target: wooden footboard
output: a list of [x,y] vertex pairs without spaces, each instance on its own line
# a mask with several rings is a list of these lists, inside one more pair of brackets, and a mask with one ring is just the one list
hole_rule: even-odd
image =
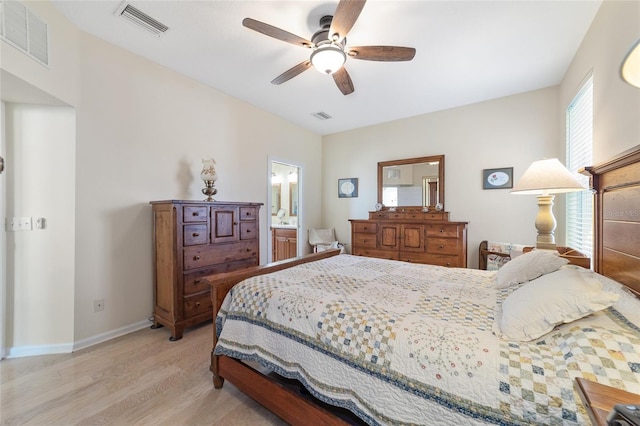
[[213,343],[210,369],[213,374],[213,385],[217,389],[222,387],[225,379],[230,381],[237,388],[264,406],[290,424],[343,425],[349,424],[337,416],[271,377],[267,376],[238,360],[225,356],[214,355],[213,349],[217,342],[216,316],[226,295],[234,285],[250,277],[274,272],[298,265],[338,255],[341,250],[331,250],[317,253],[233,272],[221,274],[204,278],[212,288],[211,293],[212,303],[214,310]]

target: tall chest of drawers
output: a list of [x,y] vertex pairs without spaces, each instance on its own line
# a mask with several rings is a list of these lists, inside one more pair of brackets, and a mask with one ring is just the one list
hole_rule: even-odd
[[395,211],[385,210],[378,212],[369,212],[369,219],[365,220],[351,219],[351,236],[352,254],[356,255],[454,267],[467,267],[467,222],[452,222],[448,220],[449,212],[423,212],[419,210],[406,209],[405,211]]
[[171,330],[170,340],[181,339],[185,328],[212,319],[213,312],[209,288],[201,278],[205,276],[246,268],[259,265],[259,210],[262,203],[207,202],[203,201],[170,200],[151,202],[153,212],[154,288],[153,328],[165,326]]

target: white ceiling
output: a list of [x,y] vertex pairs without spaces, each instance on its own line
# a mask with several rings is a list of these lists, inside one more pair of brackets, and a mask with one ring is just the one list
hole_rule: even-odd
[[[53,5],[81,29],[96,36],[322,135],[333,133],[533,90],[559,84],[601,4],[601,0],[501,1],[393,1],[369,0],[347,38],[348,45],[397,45],[417,48],[415,58],[409,62],[373,62],[349,58],[345,65],[354,83],[355,92],[347,96],[342,95],[331,78],[311,69],[277,87],[269,82],[286,70],[308,58],[309,50],[272,38],[241,26],[242,18],[249,17],[265,22],[307,39],[317,30],[320,16],[333,14],[338,1],[159,1],[130,1],[132,5],[171,28],[163,37],[157,38],[114,14],[122,1],[82,1],[52,0]],[[311,115],[321,111],[331,115],[332,119],[321,121]]]

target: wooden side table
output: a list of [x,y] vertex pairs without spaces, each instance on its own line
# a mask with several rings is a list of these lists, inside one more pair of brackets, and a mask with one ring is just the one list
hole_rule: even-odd
[[581,378],[576,378],[577,388],[581,398],[586,408],[593,425],[602,426],[607,426],[606,417],[612,409],[614,405],[627,403],[632,404],[640,404],[640,395],[632,393],[605,385]]

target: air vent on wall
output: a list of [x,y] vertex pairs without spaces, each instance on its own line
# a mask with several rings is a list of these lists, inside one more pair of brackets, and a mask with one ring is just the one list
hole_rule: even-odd
[[161,23],[155,19],[124,1],[117,10],[115,14],[124,18],[156,36],[160,37],[169,30],[169,27]]
[[0,36],[12,45],[42,63],[48,65],[48,25],[38,17],[30,9],[19,1],[0,1]]
[[317,113],[312,113],[313,116],[320,120],[327,120],[332,118],[333,117],[324,112],[315,112]]

